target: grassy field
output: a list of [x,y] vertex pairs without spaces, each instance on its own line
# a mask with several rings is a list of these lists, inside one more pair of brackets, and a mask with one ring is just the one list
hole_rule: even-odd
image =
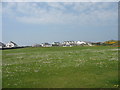
[[2,67],[3,73],[3,78],[2,76],[3,82],[3,88],[116,88],[118,85],[118,48],[116,47],[100,46],[86,47],[88,46],[83,47],[77,46],[79,47],[55,47],[45,48],[41,47],[35,48],[25,48],[19,49],[3,50],[3,56],[2,54],[3,64],[3,69]]
[[0,52],[0,90],[2,87],[2,49]]

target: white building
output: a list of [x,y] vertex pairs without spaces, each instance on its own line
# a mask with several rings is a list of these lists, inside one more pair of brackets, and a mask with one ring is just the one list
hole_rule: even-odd
[[83,41],[77,41],[76,44],[79,45],[86,45],[87,43]]
[[41,47],[41,45],[39,44],[36,44],[32,45],[32,47]]
[[0,48],[6,47],[5,46],[5,44],[1,42],[0,43]]
[[46,43],[42,43],[41,46],[44,47],[52,47],[52,44]]
[[68,46],[75,46],[75,44],[76,46],[75,41],[65,41],[61,44],[65,47]]
[[54,42],[53,41],[52,46],[61,46],[61,43],[59,42]]
[[90,43],[87,43],[89,47],[90,46],[94,46]]
[[11,41],[5,45],[7,46],[5,47],[9,47],[9,48],[13,47],[17,47],[18,45],[15,43]]

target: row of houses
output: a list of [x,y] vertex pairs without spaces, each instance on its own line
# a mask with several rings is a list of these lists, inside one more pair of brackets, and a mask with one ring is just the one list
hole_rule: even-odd
[[67,47],[78,46],[93,46],[92,43],[88,42],[80,41],[65,41],[61,43],[59,42],[54,42],[51,44],[47,43],[37,44],[32,45],[32,47],[46,47],[59,46]]
[[[113,41],[111,42],[112,41],[100,42],[92,42],[78,41],[66,41],[62,42],[61,43],[59,42],[53,42],[52,44],[48,43],[36,44],[32,45],[32,47],[46,47],[59,46],[66,47],[79,46],[88,46],[101,45],[106,45],[106,42],[108,45],[108,43],[112,44],[110,43],[114,44],[115,44],[117,42],[118,44],[117,40],[116,42],[114,41],[114,43],[113,42]],[[10,43],[5,44],[1,42],[0,43],[0,48],[8,48],[19,47],[21,46],[19,46],[15,43],[12,41],[8,42]],[[24,47],[25,47],[25,46],[24,45]]]
[[9,43],[5,44],[1,42],[0,43],[0,48],[10,48],[17,47],[19,46],[15,43],[11,41]]

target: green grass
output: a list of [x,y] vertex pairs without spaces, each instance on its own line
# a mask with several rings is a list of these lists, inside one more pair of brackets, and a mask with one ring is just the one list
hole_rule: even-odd
[[2,51],[0,51],[0,89],[2,89]]
[[3,58],[3,78],[2,76],[3,82],[3,88],[116,88],[118,84],[118,52],[116,47],[101,46],[99,47],[93,46],[95,47],[86,47],[88,46],[83,47],[77,46],[79,47],[56,47],[44,48],[40,47],[36,48],[23,48],[21,49],[3,50],[2,60]]

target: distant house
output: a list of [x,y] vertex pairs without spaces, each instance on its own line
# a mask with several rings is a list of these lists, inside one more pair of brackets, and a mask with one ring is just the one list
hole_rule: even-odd
[[61,43],[59,42],[54,42],[53,41],[52,46],[61,46]]
[[70,46],[78,46],[80,45],[85,46],[83,45],[87,46],[86,45],[92,46],[93,45],[86,43],[88,42],[80,41],[65,41],[61,44],[65,47],[68,46],[72,47]]
[[13,47],[17,47],[19,46],[15,43],[11,41],[10,42],[6,44],[6,47],[10,48]]
[[79,45],[86,45],[87,43],[83,41],[77,41],[76,44]]
[[63,47],[72,47],[74,45],[63,45]]
[[86,42],[88,46],[95,46],[91,43],[93,42]]
[[69,46],[72,47],[70,46],[75,46],[75,44],[76,46],[75,41],[65,41],[62,43],[63,47]]
[[5,44],[1,42],[0,43],[0,48],[6,47],[5,46]]
[[39,44],[36,44],[32,45],[32,47],[41,47],[41,45]]
[[102,45],[104,43],[102,42],[96,42],[92,43],[92,45]]
[[41,46],[44,47],[51,47],[52,45],[53,44],[46,43],[42,43]]

